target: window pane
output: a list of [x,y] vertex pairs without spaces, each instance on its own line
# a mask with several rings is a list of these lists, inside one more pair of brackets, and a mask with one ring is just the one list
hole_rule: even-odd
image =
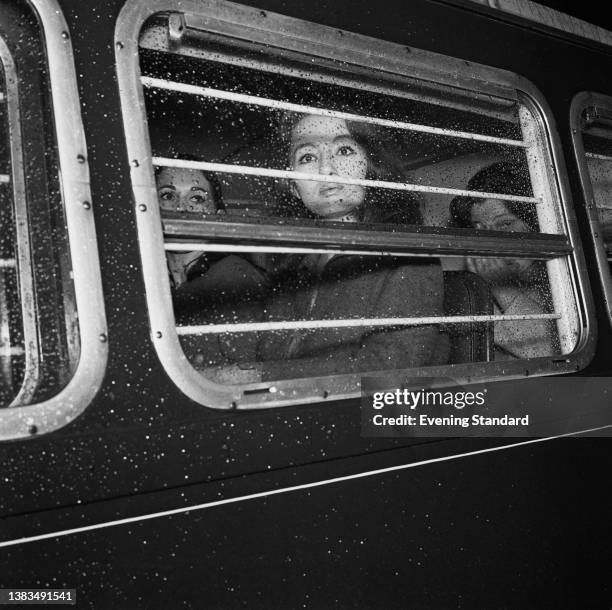
[[[408,98],[392,88],[385,94],[356,85],[341,84],[342,79],[326,76],[324,82],[306,78],[306,72],[293,76],[212,61],[198,62],[188,58],[145,50],[141,53],[148,121],[158,176],[165,159],[185,159],[207,163],[201,169],[216,180],[220,199],[214,212],[223,207],[228,223],[235,217],[260,217],[323,218],[320,199],[343,199],[336,209],[338,215],[348,210],[358,221],[372,223],[444,225],[455,220],[449,214],[449,206],[456,196],[486,192],[483,203],[492,208],[502,195],[532,220],[525,226],[498,222],[476,227],[497,231],[558,233],[559,212],[532,192],[526,132],[533,120],[517,101],[491,99],[484,106],[468,94],[453,91],[456,105],[444,104],[447,88],[421,85],[419,94]],[[512,169],[486,179],[474,180],[475,170],[497,163]],[[287,170],[316,176],[312,181],[292,179]],[[544,215],[552,218],[541,227],[537,217]],[[531,163],[543,163],[531,149]],[[456,227],[475,228],[470,224],[453,222]]]
[[25,350],[23,332],[23,320],[21,314],[21,300],[19,292],[17,272],[17,250],[12,185],[12,169],[8,123],[6,77],[3,69],[0,69],[0,224],[2,231],[0,238],[0,366],[1,388],[0,399],[4,405],[12,400],[23,382]]
[[174,309],[182,345],[195,368],[212,377],[230,381],[214,367],[259,369],[263,382],[286,378],[411,368],[439,364],[512,359],[559,355],[561,351],[546,262],[522,259],[470,258],[468,262],[469,271],[443,271],[438,261],[430,258],[320,254],[273,254],[256,251],[170,252],[168,256],[170,269],[183,269],[183,279],[173,278]]
[[56,395],[68,383],[75,370],[81,352],[65,214],[59,182],[59,173],[45,54],[38,21],[26,2],[2,2],[0,6],[0,57],[2,66],[0,84],[3,99],[0,105],[0,224],[3,233],[0,242],[0,326],[1,406],[18,406],[41,401]]
[[[583,134],[583,140],[587,164],[597,211],[609,259],[612,258],[612,128],[604,124],[595,123],[589,125]],[[585,110],[585,119],[589,111]]]

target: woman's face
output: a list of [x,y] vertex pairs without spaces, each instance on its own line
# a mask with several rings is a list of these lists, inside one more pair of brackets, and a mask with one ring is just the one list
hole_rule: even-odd
[[[368,167],[368,160],[366,152],[352,137],[344,120],[335,118],[312,115],[306,115],[292,129],[290,157],[292,169],[300,172],[360,179],[365,179]],[[310,211],[318,216],[329,219],[340,218],[358,208],[364,202],[366,189],[362,186],[300,180],[295,180],[292,186],[294,193]]]
[[204,214],[215,214],[218,208],[211,183],[200,170],[166,167],[159,172],[156,179],[158,196],[161,210],[168,211],[192,212]]
[[[533,232],[526,222],[519,218],[508,209],[502,200],[487,199],[473,204],[471,215],[471,223],[473,228],[509,232]],[[479,274],[494,283],[521,279],[535,261],[526,259],[502,258],[504,259],[477,259],[480,261]]]
[[474,228],[510,232],[531,232],[530,227],[508,209],[503,201],[491,199],[477,202],[473,205],[471,213],[471,223]]

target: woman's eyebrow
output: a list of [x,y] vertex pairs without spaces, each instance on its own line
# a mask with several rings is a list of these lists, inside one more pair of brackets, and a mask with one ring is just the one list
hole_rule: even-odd
[[161,185],[157,188],[160,189],[161,189],[165,188],[170,189],[175,191],[176,189],[177,188],[173,185],[171,184],[167,184],[165,185]]
[[346,139],[350,139],[351,141],[355,142],[355,140],[353,136],[349,134],[340,134],[334,138],[333,142],[336,142],[340,140]]
[[355,141],[352,135],[348,134],[340,134],[331,139],[323,135],[314,137],[302,138],[298,138],[293,145],[294,150],[304,146],[315,146],[321,142],[330,142],[334,143],[340,140],[348,139],[352,141]]
[[294,153],[295,152],[301,148],[311,146],[316,147],[316,143],[310,139],[306,139],[300,140],[299,139],[292,145],[292,149]]

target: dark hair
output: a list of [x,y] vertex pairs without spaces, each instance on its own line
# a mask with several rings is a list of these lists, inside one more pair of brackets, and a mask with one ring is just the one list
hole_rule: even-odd
[[[405,191],[385,189],[385,195],[376,194],[373,188],[368,186],[361,212],[363,221],[375,223],[422,224],[422,218],[419,202],[412,194]],[[346,121],[348,131],[355,140],[366,152],[368,160],[366,179],[405,183],[406,179],[394,155],[381,141],[381,136],[372,125],[351,121]],[[276,149],[279,153],[275,166],[291,169],[289,156],[287,152],[291,149],[292,133],[295,126],[305,115],[296,113],[283,113],[280,118],[278,130],[278,140]],[[280,184],[279,201],[275,213],[279,215],[303,218],[317,218],[292,191],[290,180],[281,180]]]
[[[221,182],[215,173],[198,169],[184,168],[202,173],[207,180],[211,185],[214,202],[218,210],[225,210],[225,205],[223,200]],[[177,159],[192,161],[202,161],[197,156],[190,153],[175,154]],[[162,170],[167,169],[173,169],[166,166],[155,166],[154,171],[155,179],[159,176]]]
[[[517,163],[504,161],[495,163],[480,170],[470,179],[467,185],[467,190],[495,193],[500,193],[524,196],[532,196],[529,178],[528,169],[523,165]],[[473,228],[472,209],[475,204],[484,201],[485,198],[466,196],[457,196],[450,202],[450,217],[449,226],[460,228]],[[534,204],[511,201],[501,199],[509,212],[524,222],[534,232],[539,232],[539,227],[536,209]]]

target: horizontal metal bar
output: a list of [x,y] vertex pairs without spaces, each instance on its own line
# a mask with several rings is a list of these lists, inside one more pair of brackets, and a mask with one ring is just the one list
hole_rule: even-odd
[[301,330],[338,328],[371,327],[415,326],[449,324],[502,322],[509,321],[554,320],[562,316],[554,314],[481,315],[451,316],[440,316],[409,318],[338,319],[334,320],[310,320],[275,322],[223,324],[214,324],[194,326],[177,326],[177,335],[202,335],[209,334],[255,332],[285,330]]
[[369,188],[381,188],[402,191],[476,197],[484,199],[493,199],[523,203],[537,204],[541,202],[538,198],[496,193],[406,183],[352,178],[348,178],[336,175],[306,173],[287,170],[280,170],[239,165],[205,162],[171,158],[153,157],[152,162],[154,166],[163,167],[174,167],[207,171],[212,172],[268,177],[279,179],[285,179],[363,186]]
[[[252,253],[256,252],[261,253],[309,254],[339,254],[338,249],[312,248],[294,248],[267,246],[245,246],[230,244],[207,244],[192,242],[165,242],[164,247],[167,252],[184,252],[201,251],[205,252]],[[342,254],[356,255],[389,256],[388,251],[369,251],[366,253],[362,250],[352,250],[342,249]],[[429,254],[411,253],[394,253],[394,256],[411,258],[416,256],[429,257]]]
[[603,160],[610,161],[612,161],[612,155],[607,155],[603,154],[586,152],[585,155],[587,158]]
[[14,347],[6,348],[0,345],[0,358],[13,357],[22,356],[26,353],[23,347]]
[[9,268],[15,268],[16,266],[16,260],[13,258],[8,259],[2,258],[0,258],[0,269]]
[[163,218],[165,240],[168,246],[188,242],[191,250],[205,250],[213,244],[221,250],[231,251],[234,246],[246,246],[279,247],[288,252],[301,248],[322,252],[328,250],[335,252],[380,253],[399,255],[410,253],[437,256],[487,256],[541,259],[550,259],[570,255],[573,249],[566,236],[558,235],[527,233],[507,233],[479,230],[458,230],[436,227],[397,226],[395,231],[378,229],[374,226],[339,223],[330,224],[323,221],[283,219],[282,224],[271,219],[264,223],[242,217],[234,222],[230,216],[208,220],[184,219],[177,213],[171,218]]
[[370,124],[397,129],[463,139],[524,148],[526,144],[522,141],[434,127],[399,121],[359,115],[351,113],[335,111],[243,94],[149,77],[141,77],[142,84],[146,87],[168,90],[217,99],[222,99],[235,102],[306,114],[311,114]]

